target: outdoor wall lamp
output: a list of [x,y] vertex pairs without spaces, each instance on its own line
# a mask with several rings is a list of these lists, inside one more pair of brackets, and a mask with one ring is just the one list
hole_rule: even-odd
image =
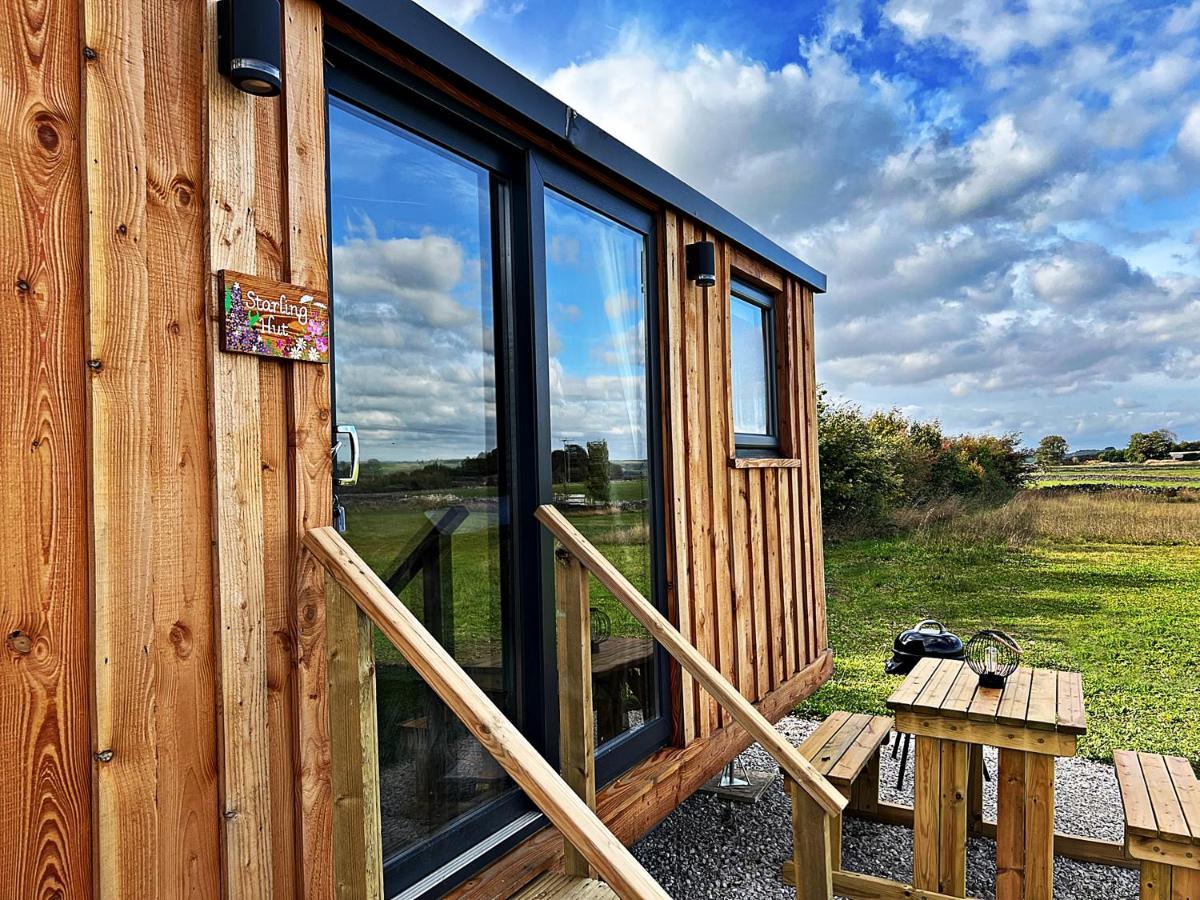
[[715,244],[711,241],[702,241],[689,244],[685,247],[686,276],[689,281],[694,281],[698,286],[706,288],[716,285],[715,262]]
[[217,13],[218,29],[218,54],[220,71],[241,90],[254,95],[269,97],[279,95],[281,88],[281,12],[279,0],[219,0]]

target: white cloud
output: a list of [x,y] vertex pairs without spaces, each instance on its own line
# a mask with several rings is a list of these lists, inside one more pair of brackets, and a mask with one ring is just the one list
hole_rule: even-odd
[[1045,47],[1068,35],[1081,31],[1087,25],[1086,4],[1080,0],[1029,0],[1018,9],[1003,0],[890,0],[885,7],[885,16],[912,41],[941,40],[959,46],[976,55],[985,63],[999,63],[1021,47]]
[[[818,299],[818,374],[833,390],[872,405],[918,404],[960,427],[1042,421],[1029,415],[1031,405],[1064,417],[1068,400],[1097,410],[1074,409],[1072,419],[1081,429],[1123,428],[1173,411],[1150,396],[1170,395],[1200,373],[1200,258],[1189,223],[1164,232],[1138,211],[1183,198],[1200,186],[1200,3],[1136,15],[1118,4],[1033,0],[1020,6],[984,0],[892,0],[881,24],[919,54],[953,54],[973,72],[970,83],[920,86],[901,71],[857,68],[865,29],[859,4],[834,0],[821,19],[824,31],[799,41],[799,58],[776,67],[716,46],[684,47],[631,30],[609,52],[563,67],[544,80],[552,92],[829,274],[830,294]],[[1113,388],[1132,403],[1113,418]],[[1185,272],[1146,262],[1151,259],[1184,260]],[[1155,255],[1137,250],[1153,240]]]
[[1176,144],[1180,152],[1189,160],[1200,163],[1200,103],[1196,103],[1188,112],[1184,119],[1177,138]]
[[484,10],[487,6],[487,0],[417,0],[418,4],[456,28],[462,28],[475,20]]

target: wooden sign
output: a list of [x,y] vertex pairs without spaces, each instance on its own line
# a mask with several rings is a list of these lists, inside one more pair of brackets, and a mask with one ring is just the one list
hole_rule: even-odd
[[329,309],[327,296],[324,292],[222,269],[218,274],[220,295],[221,346],[223,350],[316,363],[328,363],[329,337]]

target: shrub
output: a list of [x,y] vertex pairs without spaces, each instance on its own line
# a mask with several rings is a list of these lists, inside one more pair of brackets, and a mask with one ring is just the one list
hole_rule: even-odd
[[823,511],[826,526],[837,532],[876,526],[892,518],[898,509],[924,507],[952,497],[983,500],[1005,499],[1021,485],[1026,471],[1025,452],[1019,448],[1019,434],[945,436],[938,421],[914,421],[897,409],[865,415],[859,406],[848,403],[830,403],[822,390],[818,404],[818,422]]

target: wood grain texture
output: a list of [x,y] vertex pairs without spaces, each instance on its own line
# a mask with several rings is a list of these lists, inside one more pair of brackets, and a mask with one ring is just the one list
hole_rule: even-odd
[[325,587],[329,626],[327,639],[329,651],[328,674],[328,693],[330,708],[338,712],[330,720],[330,737],[333,765],[331,776],[333,799],[333,864],[336,896],[341,900],[365,900],[368,894],[366,829],[367,785],[364,773],[367,762],[361,741],[362,693],[360,684],[358,608],[353,598],[328,574]]
[[832,897],[832,873],[834,866],[834,853],[832,833],[833,822],[840,822],[840,818],[827,815],[824,809],[798,785],[790,783],[790,794],[792,805],[793,849],[793,876],[795,880],[797,900],[827,900]]
[[[279,896],[296,896],[300,869],[297,848],[297,807],[293,773],[297,742],[297,695],[291,597],[292,559],[289,468],[288,363],[281,360],[259,359],[258,365],[264,523],[263,527],[267,652],[267,675],[272,885]],[[283,173],[280,159],[280,104],[273,102],[255,104],[254,156],[255,160],[255,219],[256,272],[272,278],[283,280],[286,226],[282,190]]]
[[803,372],[804,396],[804,437],[808,504],[803,518],[807,526],[807,542],[810,549],[808,602],[814,614],[813,633],[813,654],[821,652],[829,646],[827,620],[820,473],[817,431],[817,382],[815,370],[815,329],[813,317],[813,294],[811,288],[798,282],[793,282],[793,288],[799,300],[800,314],[797,318],[801,333],[797,342],[801,349],[797,362]]
[[0,135],[0,267],[8,312],[0,370],[0,510],[7,524],[0,550],[0,619],[6,644],[0,651],[0,750],[6,763],[0,771],[0,809],[6,825],[0,836],[0,871],[10,896],[40,900],[92,897],[92,748],[88,712],[92,697],[91,644],[89,624],[89,502],[86,440],[88,369],[85,364],[83,185],[81,181],[80,3],[7,0],[1,5],[0,70],[5,74],[0,107],[6,127]]
[[83,41],[95,52],[84,68],[85,127],[84,170],[88,208],[86,225],[88,270],[87,356],[92,366],[89,381],[95,696],[93,729],[97,763],[95,774],[97,891],[102,896],[159,896],[159,831],[154,609],[153,598],[154,556],[151,495],[153,420],[144,413],[145,400],[153,394],[148,317],[149,282],[145,252],[147,181],[143,23],[140,3],[83,2]]
[[[559,746],[560,768],[564,780],[589,807],[594,810],[596,793],[594,717],[589,589],[589,578],[579,561],[572,556],[556,559],[556,607],[560,729]],[[586,858],[573,846],[565,848],[564,870],[569,875],[588,879],[592,873]]]
[[[667,448],[669,483],[668,506],[670,510],[672,575],[671,599],[677,627],[685,634],[693,635],[691,590],[692,572],[690,547],[689,510],[687,501],[689,481],[686,454],[686,403],[684,388],[686,374],[683,353],[685,334],[682,286],[685,282],[684,269],[682,223],[673,209],[665,212],[664,242],[666,327],[664,331],[665,363],[667,370],[665,402],[668,410]],[[680,695],[673,701],[679,708],[679,737],[684,746],[695,738],[695,686],[690,674],[677,668]]]
[[[325,689],[327,660],[324,576],[316,562],[303,550],[302,537],[309,529],[332,522],[331,411],[329,372],[326,366],[292,366],[289,371],[289,478],[291,489],[292,628],[296,657],[297,722],[295,759],[300,889],[305,900],[324,900],[332,895],[332,810],[329,714]],[[287,221],[285,278],[329,292],[325,163],[325,114],[323,20],[316,0],[283,0],[284,90],[280,141],[284,172],[284,205]]]
[[[683,403],[686,412],[685,439],[688,479],[686,495],[688,506],[691,572],[691,631],[689,638],[695,647],[711,661],[715,660],[712,599],[714,588],[711,506],[708,500],[710,437],[708,426],[708,407],[706,337],[704,326],[705,293],[690,282],[683,282],[684,343],[683,352],[685,378]],[[695,735],[704,738],[715,728],[717,713],[711,697],[697,687],[695,705]],[[700,238],[690,221],[683,220],[681,238],[684,246]]]
[[202,190],[206,179],[203,133],[208,104],[203,86],[205,5],[180,4],[167,0],[145,0],[143,18],[150,33],[145,43],[147,73],[173,71],[174,78],[147,77],[145,86],[147,173],[146,230],[143,243],[147,264],[151,379],[155,396],[171,399],[154,407],[150,486],[154,527],[155,710],[158,759],[159,887],[164,897],[213,898],[220,896],[219,808],[217,787],[216,676],[212,590],[211,450],[208,437],[207,350],[207,219]]
[[[727,247],[724,241],[717,243],[716,256],[717,288],[705,293],[706,355],[709,415],[709,495],[714,560],[709,601],[713,607],[712,625],[714,633],[712,661],[727,680],[733,681],[737,676],[734,635],[734,605],[732,583],[732,550],[729,538],[731,523],[728,471],[724,461],[732,442],[732,396],[730,388],[729,349],[729,310],[724,298],[729,289]],[[718,708],[717,726],[725,724],[726,712]]]
[[941,809],[940,798],[941,776],[941,740],[919,735],[915,740],[913,848],[913,883],[917,888],[935,891],[939,890],[940,872],[940,851]]
[[968,745],[944,740],[941,747],[939,860],[939,891],[954,896],[964,896],[966,879],[967,802],[969,768],[968,759]]
[[1055,800],[1055,757],[1028,752],[1025,756],[1026,768],[1025,785],[1026,791],[1025,814],[1025,900],[1051,900],[1053,893],[1054,820]]
[[[208,288],[212,454],[214,586],[218,648],[220,787],[224,893],[229,898],[272,896],[267,675],[266,597],[264,565],[262,450],[258,364],[252,357],[220,353],[217,320],[219,300],[213,279]],[[210,272],[222,268],[250,270],[256,261],[254,140],[228,141],[227,135],[254,135],[254,101],[216,73],[215,3],[210,3],[205,47],[208,70]]]
[[367,614],[430,687],[563,834],[576,847],[622,897],[659,899],[668,896],[630,853],[564,781],[448,653],[331,527],[310,530],[304,543],[314,557]]

